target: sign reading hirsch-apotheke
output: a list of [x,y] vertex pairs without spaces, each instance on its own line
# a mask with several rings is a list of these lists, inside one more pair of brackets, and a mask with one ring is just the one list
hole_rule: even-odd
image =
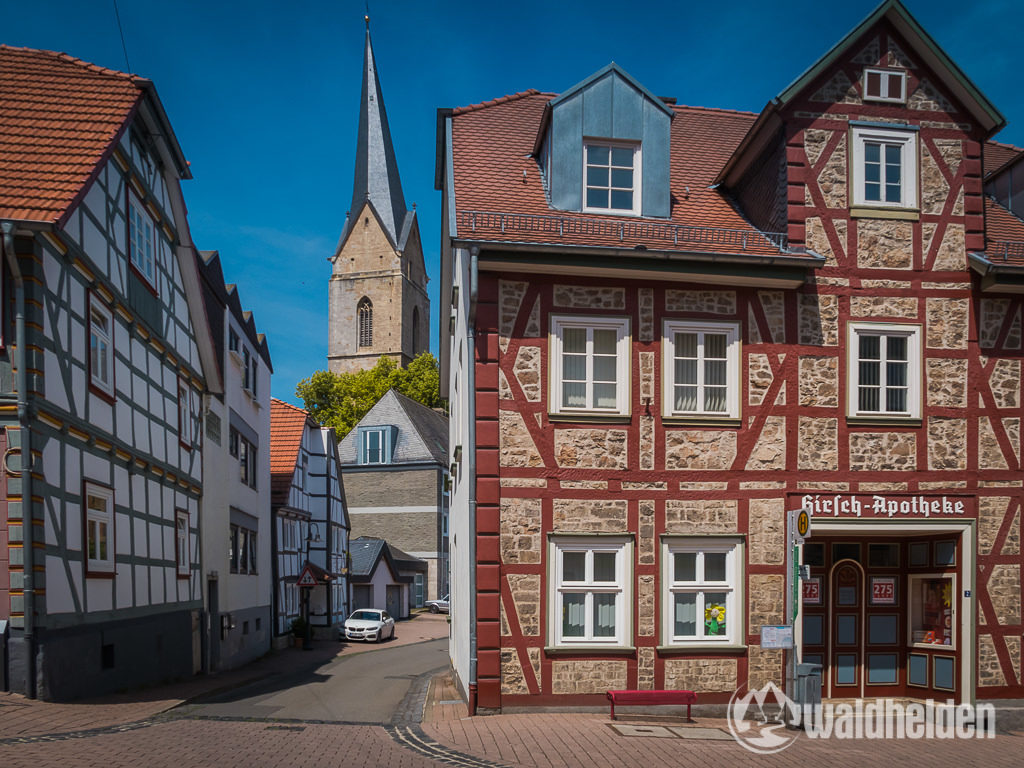
[[810,509],[814,516],[851,517],[877,517],[898,518],[921,517],[925,518],[966,516],[971,513],[968,507],[969,498],[952,496],[903,495],[897,496],[839,494],[834,495],[816,494],[808,494],[801,497],[801,507]]

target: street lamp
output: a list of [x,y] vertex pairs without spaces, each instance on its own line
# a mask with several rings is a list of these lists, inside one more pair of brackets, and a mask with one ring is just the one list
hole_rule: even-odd
[[[313,586],[304,586],[305,632],[303,643],[303,650],[312,650],[312,643],[310,613],[310,594]],[[318,543],[321,541],[317,524],[310,521],[307,529],[306,546],[306,564],[310,565],[310,545],[315,542]]]

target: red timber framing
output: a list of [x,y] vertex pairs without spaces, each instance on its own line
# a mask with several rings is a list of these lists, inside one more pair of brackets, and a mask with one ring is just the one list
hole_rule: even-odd
[[[1021,408],[1022,298],[981,292],[966,255],[984,248],[981,146],[988,137],[908,42],[885,20],[855,41],[780,112],[782,130],[765,152],[783,158],[789,246],[805,247],[827,259],[800,289],[758,288],[729,283],[688,283],[595,277],[487,271],[488,248],[481,248],[476,328],[478,705],[487,708],[533,704],[602,704],[605,689],[693,689],[704,703],[725,702],[739,685],[783,680],[783,654],[760,647],[760,626],[784,623],[784,512],[806,496],[882,498],[896,503],[894,516],[849,516],[869,540],[892,541],[905,559],[915,538],[931,542],[941,535],[894,525],[911,519],[921,500],[964,499],[957,513],[924,518],[962,524],[956,574],[972,587],[955,597],[973,635],[958,637],[956,663],[973,667],[955,687],[957,698],[1024,697],[1021,664]],[[569,651],[551,646],[549,535],[561,533],[618,534],[632,542],[628,571],[630,637],[620,648]],[[741,634],[735,647],[716,651],[666,644],[662,536],[711,535],[742,539]],[[629,319],[629,396],[626,416],[592,418],[552,416],[549,388],[551,315]],[[739,325],[739,417],[716,422],[663,417],[663,330],[666,319]],[[863,417],[852,412],[850,378],[858,359],[852,328],[859,323],[905,328],[916,334],[919,408],[904,418]],[[916,139],[917,202],[901,211],[854,205],[850,174],[857,122],[905,127]],[[906,73],[907,105],[864,101],[860,77],[865,67],[887,67]],[[903,601],[917,571],[894,567]],[[830,543],[850,536],[840,531],[820,540]],[[906,604],[890,612],[909,622]],[[903,666],[894,691],[907,689]]]

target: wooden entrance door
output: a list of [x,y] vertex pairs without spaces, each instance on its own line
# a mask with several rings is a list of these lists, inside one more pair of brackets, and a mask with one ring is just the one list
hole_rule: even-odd
[[864,656],[863,647],[864,625],[864,574],[862,566],[854,560],[846,559],[835,563],[832,567],[829,579],[829,629],[828,644],[830,697],[845,698],[863,697],[864,678],[863,673]]

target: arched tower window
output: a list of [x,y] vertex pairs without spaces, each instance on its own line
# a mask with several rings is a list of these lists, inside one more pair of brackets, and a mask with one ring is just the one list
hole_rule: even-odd
[[371,347],[373,343],[373,310],[372,303],[368,298],[364,297],[359,302],[357,306],[358,330],[358,347]]
[[411,351],[414,356],[417,352],[418,348],[419,328],[419,316],[418,307],[414,307],[412,317],[411,335],[412,341],[412,347]]

